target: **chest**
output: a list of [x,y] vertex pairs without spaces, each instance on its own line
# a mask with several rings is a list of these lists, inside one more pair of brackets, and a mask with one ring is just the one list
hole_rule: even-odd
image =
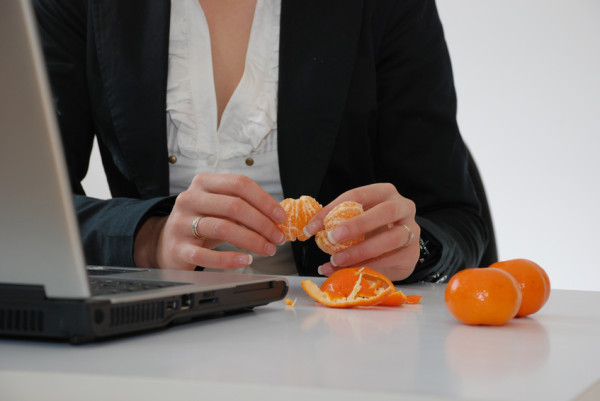
[[237,1],[233,0],[199,0],[209,28],[215,90],[217,101],[217,111],[219,124],[223,112],[232,95],[239,83],[244,72],[246,55],[256,6],[256,0]]

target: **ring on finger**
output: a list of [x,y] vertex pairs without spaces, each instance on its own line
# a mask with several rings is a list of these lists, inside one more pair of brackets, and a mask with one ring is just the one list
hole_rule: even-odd
[[197,229],[198,229],[199,222],[202,221],[200,220],[206,216],[198,216],[193,220],[192,225],[192,232],[195,238],[199,240],[204,240],[208,239],[204,236],[198,233]]
[[415,236],[411,229],[405,224],[402,224],[403,228],[405,228],[408,234],[408,237],[406,241],[402,247],[406,247],[412,241]]

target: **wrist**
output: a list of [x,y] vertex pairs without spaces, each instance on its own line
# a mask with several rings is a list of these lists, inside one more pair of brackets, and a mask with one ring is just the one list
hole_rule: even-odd
[[159,248],[159,243],[162,231],[167,219],[166,215],[158,217],[150,217],[142,223],[135,236],[134,241],[134,262],[137,267],[158,268],[160,267],[157,256]]

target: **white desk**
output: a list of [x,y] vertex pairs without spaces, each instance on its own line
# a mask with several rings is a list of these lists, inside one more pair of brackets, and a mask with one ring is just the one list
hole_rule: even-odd
[[293,310],[282,301],[257,308],[253,312],[196,322],[162,331],[100,343],[77,346],[61,343],[34,342],[0,339],[0,399],[12,401],[27,400],[193,400],[233,399],[238,400],[454,400],[600,400],[600,292],[564,291],[554,290],[546,306],[530,318],[520,318],[503,327],[472,327],[460,324],[447,312],[443,299],[444,286],[434,285],[402,287],[406,294],[424,295],[421,304],[392,308],[337,310],[319,306],[301,290],[299,278],[292,277],[289,297],[298,301]]

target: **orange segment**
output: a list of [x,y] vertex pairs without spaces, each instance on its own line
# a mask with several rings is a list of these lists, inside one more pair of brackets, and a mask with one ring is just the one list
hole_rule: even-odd
[[315,240],[320,249],[329,254],[333,254],[350,247],[364,240],[364,235],[342,243],[332,244],[327,237],[327,232],[332,230],[341,223],[364,212],[361,204],[353,201],[347,201],[339,204],[328,213],[323,222],[325,229],[317,233]]
[[287,218],[286,222],[278,224],[278,228],[286,235],[286,241],[294,241],[296,240],[305,241],[309,238],[305,235],[303,230],[307,223],[322,207],[315,199],[309,196],[302,196],[298,199],[286,198],[280,203],[286,214]]
[[323,222],[326,230],[329,231],[331,230],[341,223],[351,218],[359,215],[363,213],[363,208],[361,204],[353,201],[346,201],[339,204],[330,211],[325,218]]

